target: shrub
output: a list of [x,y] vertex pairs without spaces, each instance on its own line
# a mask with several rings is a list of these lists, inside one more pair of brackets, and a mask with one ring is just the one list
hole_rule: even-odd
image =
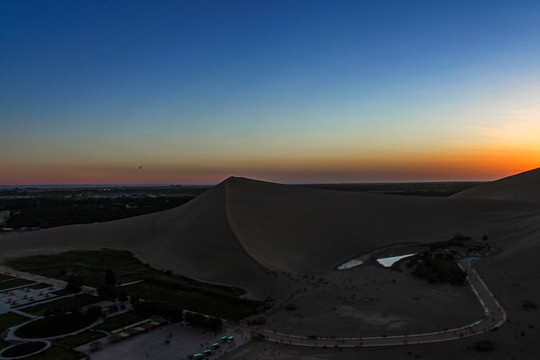
[[185,321],[189,323],[192,326],[208,330],[215,331],[220,331],[223,326],[223,322],[220,318],[211,317],[195,313],[189,312],[185,314]]
[[17,357],[26,355],[34,353],[42,349],[46,346],[46,342],[27,342],[18,344],[10,348],[2,353],[2,356],[7,357]]
[[494,343],[491,341],[487,340],[483,340],[474,343],[474,349],[478,351],[485,352],[486,352],[490,351],[494,349]]
[[90,306],[86,311],[85,316],[88,320],[92,321],[92,322],[103,316],[102,310],[100,306]]
[[138,301],[133,304],[134,305],[134,309],[146,315],[146,316],[150,316],[158,314],[172,321],[180,321],[184,320],[183,310],[177,307],[157,302],[149,301]]
[[524,300],[521,306],[522,310],[527,311],[534,310],[538,308],[537,304],[534,301],[530,300]]
[[70,293],[75,293],[80,291],[83,284],[83,278],[80,276],[73,274],[74,275],[69,275],[67,279],[67,284],[65,288],[66,291]]

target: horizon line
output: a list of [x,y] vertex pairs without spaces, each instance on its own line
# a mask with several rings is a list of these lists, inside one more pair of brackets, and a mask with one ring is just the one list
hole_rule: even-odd
[[[179,186],[183,187],[202,186],[216,186],[222,182],[216,183],[195,183],[191,184],[169,183],[132,183],[128,184],[124,183],[114,184],[110,183],[82,184],[0,184],[0,190],[12,188],[45,188],[49,187],[53,188],[68,187],[76,188],[95,187],[175,187]],[[496,180],[443,180],[421,181],[379,181],[357,182],[278,182],[255,179],[251,179],[253,180],[286,185],[343,185],[366,184],[406,184],[429,183],[463,183],[490,182]]]

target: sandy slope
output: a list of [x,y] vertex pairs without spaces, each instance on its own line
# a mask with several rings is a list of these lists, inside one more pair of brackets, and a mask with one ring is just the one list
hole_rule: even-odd
[[528,171],[471,188],[456,194],[452,197],[459,198],[470,198],[485,199],[508,200],[535,201],[540,201],[540,168]]

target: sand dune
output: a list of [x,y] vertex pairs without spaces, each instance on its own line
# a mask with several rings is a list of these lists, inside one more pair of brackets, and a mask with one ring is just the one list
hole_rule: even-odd
[[503,200],[540,201],[540,168],[528,171],[471,188],[454,195],[453,197],[460,198],[469,198],[484,199]]
[[332,269],[351,257],[376,248],[397,243],[445,241],[458,231],[480,237],[485,233],[491,233],[501,222],[516,216],[528,216],[536,213],[536,209],[520,203],[505,203],[503,207],[486,200],[402,196],[328,191],[274,184],[239,178],[233,178],[226,181],[227,211],[229,222],[238,240],[252,257],[269,269],[297,272],[311,272]]
[[537,213],[534,204],[518,202],[506,202],[502,205],[488,200],[402,196],[339,192],[276,184],[241,178],[231,177],[184,206],[153,214],[99,224],[69,226],[44,230],[27,234],[16,234],[0,237],[1,258],[69,249],[110,247],[131,250],[140,258],[157,268],[166,269],[199,279],[216,282],[237,284],[246,287],[258,287],[267,270],[311,273],[328,272],[352,257],[377,248],[398,243],[432,242],[449,239],[456,232],[479,236],[492,233],[509,219],[525,219]]
[[[483,315],[473,294],[442,284],[434,286],[406,274],[368,266],[342,272],[335,271],[335,267],[356,256],[389,245],[411,243],[429,243],[448,239],[458,232],[478,238],[487,234],[494,251],[474,265],[513,320],[498,331],[483,336],[498,343],[497,358],[509,358],[519,352],[538,355],[538,345],[534,334],[540,322],[540,310],[528,312],[521,310],[521,305],[526,298],[540,303],[538,260],[540,256],[540,168],[462,192],[451,198],[387,195],[331,191],[283,185],[232,177],[183,206],[153,214],[99,224],[78,225],[0,236],[0,259],[73,249],[113,248],[130,250],[139,258],[157,268],[164,269],[202,280],[242,286],[260,299],[270,295],[282,306],[294,300],[305,316],[302,323],[284,310],[275,314],[272,324],[282,330],[301,333],[321,331],[325,334],[370,335],[400,331],[383,324],[360,327],[354,314],[379,316],[402,319],[408,331],[429,331],[473,321]],[[469,358],[472,352],[451,346],[445,348],[449,358]],[[352,299],[354,295],[378,298],[370,303],[359,301],[343,303],[345,298]],[[317,281],[324,278],[328,288],[320,288]],[[466,350],[471,341],[458,343]],[[403,358],[403,351],[395,351],[396,358]],[[343,305],[349,306],[347,314],[343,313]]]

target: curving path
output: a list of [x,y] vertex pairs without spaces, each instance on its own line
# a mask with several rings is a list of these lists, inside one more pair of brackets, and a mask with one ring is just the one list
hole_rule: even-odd
[[[35,342],[41,342],[46,343],[44,347],[32,353],[27,354],[18,356],[8,357],[1,355],[9,349],[21,344],[22,343],[16,343],[2,349],[0,349],[0,360],[11,360],[28,358],[43,352],[50,348],[53,344],[49,341],[45,340],[39,340]],[[32,342],[34,341],[30,341],[28,342]]]
[[484,282],[468,262],[461,261],[457,263],[467,275],[467,279],[473,291],[484,309],[484,317],[476,322],[461,327],[448,330],[429,333],[406,335],[371,337],[335,338],[324,337],[320,338],[311,338],[279,333],[264,329],[257,329],[244,326],[246,328],[256,332],[264,337],[266,341],[300,346],[319,347],[361,347],[392,346],[412,344],[421,344],[448,341],[481,334],[488,332],[499,327],[506,321],[507,317],[506,312],[495,298]]

